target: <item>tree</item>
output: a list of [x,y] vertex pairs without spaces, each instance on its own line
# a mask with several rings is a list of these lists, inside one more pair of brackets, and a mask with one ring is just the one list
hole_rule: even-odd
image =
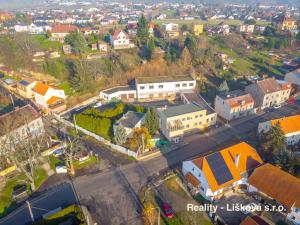
[[142,153],[148,148],[152,145],[150,145],[151,136],[149,133],[148,129],[145,127],[141,127],[143,128],[137,128],[133,129],[133,133],[129,143],[130,147],[130,149],[135,150],[136,150],[140,153]]
[[74,166],[73,162],[75,157],[76,152],[75,147],[76,146],[78,145],[78,140],[79,140],[77,136],[70,138],[72,137],[68,136],[64,138],[64,143],[65,141],[66,147],[64,149],[65,159],[65,163],[70,172],[71,175],[75,175],[76,172]]
[[267,26],[264,31],[263,34],[265,36],[274,37],[276,34],[276,29],[275,28],[271,26]]
[[71,45],[73,51],[76,55],[80,55],[86,52],[87,48],[87,44],[85,39],[82,33],[77,31],[76,31],[68,34],[65,38],[65,43]]
[[188,31],[189,27],[187,24],[183,24],[181,27],[181,31],[183,32]]
[[[45,147],[46,135],[42,135],[42,136],[32,132],[30,126],[25,126],[23,136],[21,143],[19,138],[14,134],[7,134],[4,140],[1,141],[0,148],[1,149],[0,154],[5,157],[11,162],[20,170],[24,173],[30,184],[32,191],[35,191],[36,187],[35,182],[36,172],[39,165],[40,164],[39,159],[41,152]],[[27,121],[24,117],[24,121]]]
[[271,129],[265,136],[264,147],[274,153],[274,154],[279,152],[280,151],[285,149],[286,147],[286,139],[284,134],[279,123],[276,123]]
[[145,225],[153,225],[157,223],[158,216],[159,216],[157,212],[157,211],[154,206],[151,202],[147,202],[144,207],[142,213],[144,224]]
[[219,92],[227,92],[225,93],[229,92],[229,88],[226,80],[224,80],[220,85],[218,89]]
[[137,36],[140,40],[141,42],[145,43],[147,40],[149,36],[148,28],[147,23],[147,21],[144,15],[142,15],[139,20],[138,23]]
[[280,150],[275,156],[275,164],[280,167],[284,170],[288,172],[293,175],[295,175],[296,169],[300,164],[299,158],[298,160],[296,156],[293,152],[285,149],[284,150]]
[[181,61],[184,66],[189,66],[191,65],[191,61],[192,61],[191,55],[187,47],[185,47],[182,52],[181,57]]
[[115,135],[114,138],[115,142],[119,145],[121,145],[125,143],[127,139],[127,134],[125,128],[122,126],[117,126],[115,131]]
[[253,19],[248,19],[250,20],[245,21],[245,24],[251,25],[255,25],[256,23],[257,22]]
[[154,51],[155,49],[155,44],[153,38],[149,39],[149,40],[147,44],[148,54],[149,55],[148,58],[151,59]]
[[296,36],[296,40],[300,41],[300,30],[299,28],[297,35]]
[[150,110],[149,108],[146,114],[145,121],[145,126],[148,130],[151,135],[154,135],[157,131],[159,127],[158,115],[157,114],[156,110],[154,108],[150,108]]

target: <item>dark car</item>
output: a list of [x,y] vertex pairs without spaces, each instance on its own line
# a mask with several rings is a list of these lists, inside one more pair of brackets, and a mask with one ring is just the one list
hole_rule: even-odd
[[13,200],[18,201],[19,201],[27,197],[28,196],[27,189],[27,185],[25,184],[22,184],[15,186],[13,190],[12,196]]
[[166,217],[168,218],[172,218],[174,215],[174,213],[170,205],[166,203],[164,203],[163,206],[163,211]]

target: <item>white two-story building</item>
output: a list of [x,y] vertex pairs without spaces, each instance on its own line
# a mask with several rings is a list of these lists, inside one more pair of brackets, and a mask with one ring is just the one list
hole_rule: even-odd
[[63,111],[66,107],[65,102],[66,97],[63,89],[55,88],[57,87],[50,86],[42,82],[37,82],[33,90],[34,95],[34,99],[37,105],[47,113],[52,112],[59,112]]
[[170,98],[175,97],[177,93],[178,94],[184,92],[192,91],[195,89],[196,85],[196,81],[190,76],[167,76],[165,77],[137,77],[135,80],[137,92],[137,98],[140,99],[152,99],[159,98],[157,99]]
[[130,40],[128,35],[125,31],[116,29],[112,35],[110,37],[111,46],[115,49],[123,49],[130,48],[134,47],[134,44],[129,42],[131,41]]

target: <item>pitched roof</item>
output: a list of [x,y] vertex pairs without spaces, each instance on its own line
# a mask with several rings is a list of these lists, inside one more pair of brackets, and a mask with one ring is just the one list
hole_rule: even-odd
[[290,117],[285,117],[278,119],[271,120],[272,127],[278,123],[280,124],[281,128],[285,134],[287,134],[292,133],[300,131],[300,113],[299,115],[289,116]]
[[[198,168],[202,170],[207,180],[209,185],[213,192],[218,190],[231,184],[241,179],[241,174],[253,169],[262,163],[261,159],[257,152],[251,146],[244,142],[231,146],[220,151],[206,156],[194,159],[193,162]],[[226,170],[228,170],[231,175],[229,179],[222,183],[218,183],[216,176],[220,174],[214,174],[215,168],[213,167],[217,167],[224,163],[227,165],[222,165]],[[216,164],[209,163],[210,159],[217,154],[221,154],[222,160]],[[235,160],[237,160],[237,165],[235,164]]]
[[69,33],[77,30],[77,27],[73,25],[69,24],[57,24],[53,26],[51,30],[52,33]]
[[112,35],[114,40],[117,40],[119,35],[121,32],[125,34],[126,38],[129,38],[127,33],[124,31],[120,29],[115,29],[113,35]]
[[242,225],[269,225],[269,223],[268,223],[260,217],[255,215],[253,216],[248,216],[239,224]]
[[200,183],[200,181],[190,172],[188,172],[185,176],[185,177],[189,183],[190,183],[196,188],[198,188]]
[[284,205],[290,209],[294,204],[300,210],[300,179],[297,178],[284,171],[279,168],[267,163],[255,169],[251,176],[249,177],[248,182],[251,185],[255,187],[260,191]]
[[238,107],[243,105],[254,104],[254,100],[250,94],[240,90],[237,90],[233,91],[226,93],[219,94],[219,97],[226,101],[228,105],[232,108]]
[[47,102],[48,106],[49,105],[59,102],[63,101],[63,99],[55,96],[53,96],[49,98]]
[[194,80],[191,76],[185,75],[181,75],[183,76],[168,76],[150,77],[136,77],[135,80],[137,84],[157,83],[170,82],[187,81],[194,81]]
[[37,82],[34,88],[33,87],[33,91],[39,94],[44,96],[47,92],[50,87],[50,86],[42,82]]
[[281,84],[276,81],[275,78],[268,78],[263,80],[257,81],[257,84],[264,93],[270,93],[279,91],[283,89],[287,89],[291,88],[291,85],[289,84]]
[[2,136],[36,119],[40,117],[41,115],[29,104],[22,107],[17,108],[14,110],[8,113],[4,114],[0,116],[0,136]]
[[195,104],[191,103],[192,104],[186,104],[177,106],[173,106],[169,107],[161,112],[164,114],[167,118],[181,115],[190,113],[197,112],[204,110],[203,108]]
[[143,113],[136,112],[132,111],[128,111],[122,118],[117,121],[117,125],[120,125],[124,127],[130,128],[134,128],[139,121],[143,118],[145,114]]

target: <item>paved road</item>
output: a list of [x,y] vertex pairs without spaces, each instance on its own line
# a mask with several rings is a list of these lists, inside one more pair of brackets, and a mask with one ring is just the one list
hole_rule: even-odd
[[[70,183],[64,183],[59,185],[31,200],[29,200],[35,220],[35,221],[41,218],[45,214],[51,211],[60,207],[65,207],[69,205],[77,203],[76,199],[75,194]],[[33,223],[30,216],[28,207],[26,203],[25,203],[14,211],[5,217],[0,220],[0,225],[27,225]]]
[[258,123],[262,121],[300,113],[300,105],[298,101],[298,105],[287,105],[273,112],[269,112],[260,116],[255,115],[249,118],[243,118],[242,120],[236,121],[227,126],[221,127],[201,135],[198,134],[186,137],[187,146],[163,156],[159,156],[144,162],[137,162],[126,165],[122,165],[107,172],[85,177],[77,178],[74,183],[77,192],[81,203],[88,206],[92,215],[98,224],[109,225],[128,224],[142,224],[140,214],[140,203],[136,195],[151,177],[156,175],[160,172],[169,168],[173,168],[180,165],[182,161],[196,156],[200,154],[206,154],[210,151],[216,150],[226,144],[233,144],[243,140],[243,137],[250,132],[256,131]]

